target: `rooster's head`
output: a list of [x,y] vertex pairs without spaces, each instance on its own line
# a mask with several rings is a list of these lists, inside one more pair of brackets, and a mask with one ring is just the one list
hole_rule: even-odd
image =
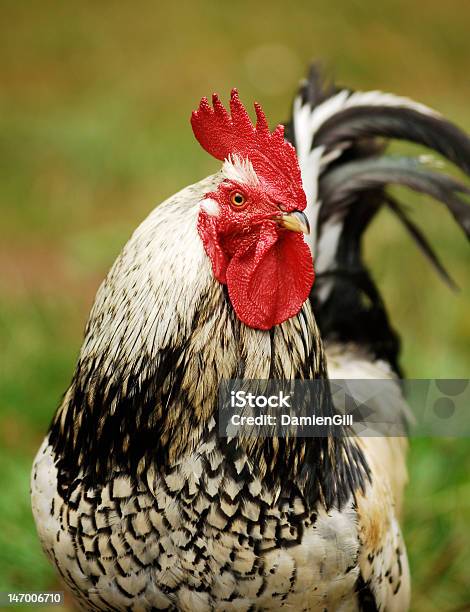
[[302,234],[309,232],[307,219],[302,212],[306,205],[299,166],[294,148],[284,139],[283,126],[279,126],[271,133],[261,107],[255,103],[257,122],[254,126],[236,91],[232,90],[230,103],[231,115],[225,109],[217,95],[212,96],[213,107],[203,98],[197,110],[193,112],[191,122],[195,136],[204,149],[216,158],[224,161],[220,182],[214,191],[206,193],[202,201],[198,221],[198,231],[211,262],[216,279],[227,286],[231,302],[239,319],[249,326],[260,329],[268,329],[297,314],[310,293],[314,278],[312,256]]

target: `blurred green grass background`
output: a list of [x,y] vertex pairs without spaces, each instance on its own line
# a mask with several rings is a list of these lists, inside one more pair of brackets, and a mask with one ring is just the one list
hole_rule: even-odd
[[[332,2],[299,0],[294,4],[261,1],[232,3],[202,2],[160,3],[148,0],[131,3],[81,1],[68,3],[3,0],[0,6],[0,207],[2,236],[0,252],[0,590],[53,589],[59,586],[38,545],[29,508],[29,473],[32,459],[58,402],[71,377],[86,317],[98,284],[133,229],[158,201],[216,169],[217,163],[202,152],[192,136],[187,117],[201,96],[218,90],[226,100],[230,87],[237,85],[244,101],[260,100],[272,122],[285,119],[294,89],[312,57],[324,59],[340,82],[355,88],[378,88],[413,97],[436,108],[470,131],[470,3],[455,0],[406,3],[402,0]],[[383,212],[368,235],[366,253],[403,340],[403,364],[409,377],[468,377],[470,358],[470,286],[468,245],[438,204],[403,193],[462,289],[457,295],[450,292],[437,279],[397,223]],[[411,482],[407,492],[405,530],[413,577],[413,611],[444,611],[470,610],[470,444],[468,440],[422,439],[412,441],[410,461]]]

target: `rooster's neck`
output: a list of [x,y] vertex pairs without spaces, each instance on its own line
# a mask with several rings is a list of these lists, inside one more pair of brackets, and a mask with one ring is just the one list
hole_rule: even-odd
[[[198,201],[218,177],[212,177],[200,184],[187,188],[156,209],[135,233],[120,255],[99,291],[87,326],[84,343],[73,379],[51,427],[51,440],[58,456],[64,488],[77,477],[86,478],[95,483],[105,482],[113,470],[125,470],[138,476],[151,467],[162,466],[169,469],[214,434],[211,426],[217,418],[217,398],[220,381],[224,379],[309,379],[326,377],[325,357],[311,308],[307,301],[298,315],[269,331],[251,329],[238,321],[224,287],[216,281],[196,230]],[[294,440],[273,444],[262,439],[255,444],[217,442],[228,458],[245,452],[252,465],[264,466],[264,476],[274,472],[284,478],[300,478],[308,489],[308,482],[318,471],[308,469],[308,463],[327,453],[328,441]]]

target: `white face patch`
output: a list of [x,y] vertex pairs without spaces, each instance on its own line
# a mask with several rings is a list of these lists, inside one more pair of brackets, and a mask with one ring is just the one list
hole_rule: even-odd
[[205,198],[207,199],[203,199],[200,203],[200,206],[201,210],[205,211],[209,216],[218,216],[220,212],[219,204],[213,199],[211,198]]
[[251,163],[248,159],[244,159],[237,155],[230,155],[224,162],[222,169],[222,174],[224,178],[238,183],[253,187],[257,186],[259,183],[259,179]]

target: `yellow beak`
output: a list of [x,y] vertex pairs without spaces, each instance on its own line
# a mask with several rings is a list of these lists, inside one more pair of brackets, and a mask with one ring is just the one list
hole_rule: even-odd
[[308,220],[306,216],[303,212],[299,211],[293,211],[295,212],[287,213],[283,214],[279,219],[279,225],[284,228],[296,232],[300,232],[306,234],[310,234],[310,228]]

